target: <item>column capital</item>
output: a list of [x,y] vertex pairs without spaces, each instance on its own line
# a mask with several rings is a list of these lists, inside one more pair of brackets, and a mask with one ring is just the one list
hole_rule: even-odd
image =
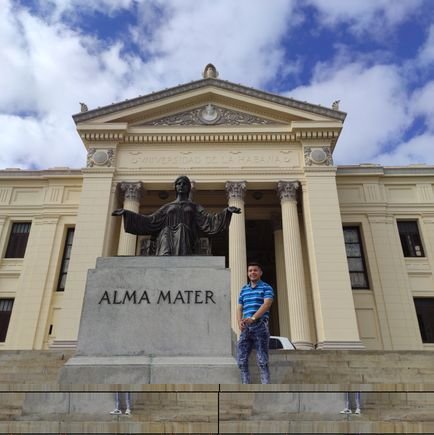
[[225,187],[229,199],[233,198],[240,199],[244,199],[244,198],[246,191],[246,183],[245,181],[241,181],[237,182],[227,181]]
[[281,201],[288,200],[293,202],[297,202],[297,190],[299,189],[300,183],[297,181],[279,181],[277,185],[277,190],[278,196]]
[[126,199],[134,201],[139,202],[144,192],[143,182],[122,182],[118,183],[119,195],[121,199]]

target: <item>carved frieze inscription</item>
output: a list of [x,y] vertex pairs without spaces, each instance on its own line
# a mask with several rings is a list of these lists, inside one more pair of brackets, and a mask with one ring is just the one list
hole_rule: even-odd
[[143,151],[137,150],[123,150],[119,154],[118,168],[179,168],[200,168],[204,167],[211,168],[272,167],[280,168],[285,167],[300,167],[300,159],[299,152],[292,150],[235,150],[237,151],[221,150],[181,151],[159,149]]

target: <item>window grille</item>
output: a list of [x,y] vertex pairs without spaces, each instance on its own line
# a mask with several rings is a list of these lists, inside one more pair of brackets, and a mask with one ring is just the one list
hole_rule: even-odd
[[366,265],[364,256],[359,227],[353,226],[351,227],[343,227],[344,234],[345,246],[351,283],[352,289],[369,289],[369,284],[366,269]]
[[403,251],[404,257],[425,257],[420,236],[417,221],[398,221],[397,224],[402,247]]
[[13,223],[6,252],[5,258],[24,258],[30,230],[31,226],[31,222],[17,222]]
[[14,299],[0,299],[0,342],[5,342],[9,325],[11,315],[14,301]]
[[434,298],[414,298],[414,302],[420,331],[421,337],[423,343],[434,343]]
[[72,246],[74,235],[75,228],[68,228],[65,243],[62,261],[60,271],[58,284],[57,291],[64,291],[65,287],[66,279],[68,271],[71,254]]

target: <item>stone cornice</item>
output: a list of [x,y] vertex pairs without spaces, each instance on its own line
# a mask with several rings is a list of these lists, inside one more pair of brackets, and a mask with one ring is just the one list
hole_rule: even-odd
[[[317,130],[313,129],[308,131],[299,131],[291,133],[278,132],[274,133],[237,133],[233,132],[229,133],[221,133],[167,134],[129,134],[124,136],[121,142],[128,143],[199,143],[252,142],[296,142],[304,139],[328,141],[334,143],[339,135],[339,131],[321,130]],[[82,139],[88,142],[104,140],[104,134],[100,134],[90,132],[81,134]]]
[[101,141],[118,142],[123,140],[125,136],[125,134],[124,133],[114,132],[109,132],[99,131],[95,130],[95,131],[80,132],[80,136],[82,140],[91,141]]
[[37,178],[52,178],[75,177],[82,177],[82,169],[59,169],[29,170],[22,170],[17,168],[15,169],[10,169],[0,170],[0,179],[5,178],[30,178],[28,177]]
[[[179,175],[180,169],[189,176],[195,176],[224,177],[228,179],[233,179],[241,174],[244,176],[251,176],[253,180],[257,180],[259,169],[263,170],[264,168],[253,167],[248,169],[243,168],[242,171],[238,168],[221,168],[215,169],[206,167],[202,169],[180,168],[164,168],[146,169],[146,177],[153,177],[168,176],[175,177]],[[276,179],[284,178],[288,172],[288,168],[279,168],[275,169],[268,167],[266,169],[266,177],[263,175],[258,176],[260,180],[266,179],[268,181],[271,176]],[[124,178],[128,176],[132,176],[143,175],[144,171],[140,168],[135,169],[116,170],[116,175]],[[303,176],[303,169],[299,167],[290,167],[291,174],[295,176]]]
[[377,176],[434,176],[434,166],[422,165],[424,166],[413,166],[385,167],[373,164],[371,165],[347,165],[345,166],[341,165],[337,167],[337,176],[352,176],[356,175]]
[[153,102],[194,90],[209,86],[212,86],[220,89],[232,91],[239,94],[260,99],[293,108],[329,117],[344,122],[347,113],[339,111],[281,96],[230,82],[212,78],[207,78],[178,86],[150,94],[138,97],[85,112],[73,115],[73,119],[76,124],[102,116],[123,110],[133,108],[143,104]]

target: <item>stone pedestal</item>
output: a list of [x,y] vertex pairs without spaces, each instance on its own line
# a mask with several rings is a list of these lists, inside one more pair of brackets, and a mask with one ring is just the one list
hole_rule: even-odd
[[95,270],[89,270],[83,307],[76,355],[67,362],[60,375],[60,383],[124,383],[238,383],[238,370],[231,352],[230,307],[230,273],[224,266],[224,257],[111,257],[98,259]]

